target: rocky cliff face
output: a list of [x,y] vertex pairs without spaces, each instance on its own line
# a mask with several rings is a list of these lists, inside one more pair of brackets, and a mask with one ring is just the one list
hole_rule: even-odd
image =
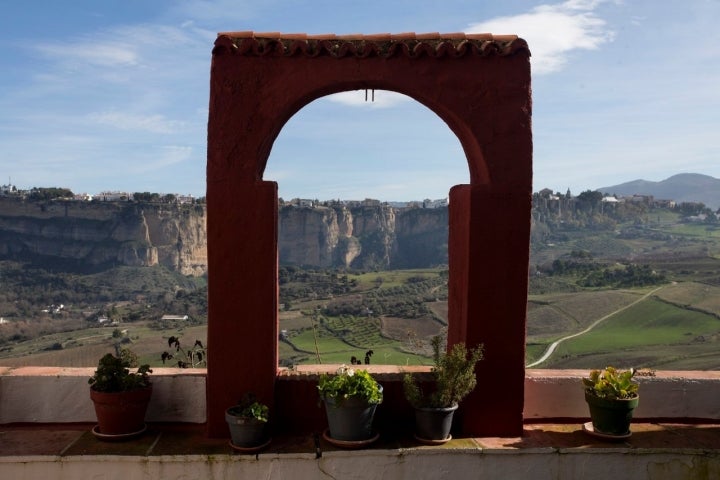
[[423,267],[447,263],[447,245],[448,223],[447,208],[429,209],[416,208],[399,210],[386,205],[356,206],[352,207],[338,205],[330,207],[307,207],[285,206],[279,210],[279,255],[281,264],[307,265],[322,267],[349,267],[361,269]]
[[[0,197],[0,259],[24,259],[39,263],[61,264],[87,270],[119,265],[138,266],[162,265],[171,270],[187,275],[203,275],[207,269],[206,214],[205,205],[176,205],[124,202],[32,202],[14,198]],[[359,269],[423,267],[447,263],[447,245],[448,223],[447,208],[428,209],[416,208],[399,210],[386,205],[362,205],[350,206],[339,204],[333,206],[313,207],[282,206],[279,211],[279,256],[281,264],[321,267],[350,267]]]
[[3,197],[0,201],[0,258],[29,259],[37,262],[60,263],[82,269],[96,269],[115,265],[150,266],[159,264],[186,275],[202,275],[207,269],[205,206],[168,205],[116,202],[35,202]]

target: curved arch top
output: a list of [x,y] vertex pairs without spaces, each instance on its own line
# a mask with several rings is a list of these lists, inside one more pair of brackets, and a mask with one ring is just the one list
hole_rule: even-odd
[[[245,392],[252,391],[267,403],[275,403],[285,425],[314,419],[287,413],[315,403],[309,382],[293,382],[293,401],[276,394],[278,324],[277,183],[261,180],[273,144],[284,124],[303,106],[325,95],[347,90],[372,88],[396,91],[416,99],[444,120],[460,141],[468,162],[471,184],[455,186],[450,190],[448,336],[449,343],[484,344],[486,355],[477,372],[483,384],[501,385],[502,398],[474,392],[464,403],[460,413],[462,429],[465,434],[515,436],[522,432],[526,318],[532,178],[531,102],[529,49],[525,41],[515,36],[440,34],[318,35],[238,32],[219,34],[213,49],[208,130],[207,193],[208,263],[208,341],[214,352],[207,376],[208,429],[211,436],[226,436],[224,410]],[[401,416],[407,405],[390,395],[402,389],[390,387],[383,408]]]
[[[252,150],[253,158],[244,155],[241,163],[229,159],[230,152],[219,153],[245,181],[260,181],[274,141],[286,121],[305,105],[325,95],[345,90],[372,88],[397,91],[413,98],[437,114],[459,138],[467,157],[471,184],[510,183],[532,189],[530,180],[511,167],[516,166],[528,171],[515,154],[512,160],[500,159],[492,147],[498,144],[498,135],[511,135],[517,148],[531,150],[530,119],[531,113],[529,51],[526,42],[514,35],[496,36],[489,34],[443,34],[357,35],[345,36],[239,32],[219,34],[213,50],[213,70],[231,68],[232,73],[223,80],[224,85],[214,85],[218,75],[211,75],[211,92],[223,91],[224,123],[235,122],[233,115],[242,114],[238,109],[255,113],[244,118],[253,124],[242,127],[244,131],[264,131],[263,138],[249,139],[239,134],[236,139]],[[236,152],[236,145],[227,145]]]

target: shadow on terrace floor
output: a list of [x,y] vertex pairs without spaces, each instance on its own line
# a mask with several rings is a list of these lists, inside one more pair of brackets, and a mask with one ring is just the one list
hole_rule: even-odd
[[[583,431],[581,424],[527,424],[522,437],[506,438],[457,438],[442,446],[422,446],[410,436],[399,437],[381,432],[381,439],[368,448],[382,450],[399,450],[411,448],[432,449],[475,449],[483,453],[490,453],[494,451],[526,453],[530,451],[554,451],[576,449],[605,451],[609,449],[707,451],[720,451],[720,425],[714,424],[691,425],[677,424],[633,423],[631,437],[623,441],[611,442],[600,440]],[[37,425],[0,425],[0,456],[56,456],[101,455],[151,456],[174,455],[217,455],[238,453],[231,448],[227,439],[208,439],[203,425],[175,424],[150,424],[144,434],[130,441],[120,442],[99,441],[91,432],[92,424],[71,424]],[[324,452],[339,450],[317,435],[310,434],[306,436],[278,437],[261,454],[279,455],[291,453],[303,453],[319,456]]]
[[591,435],[584,431],[581,424],[525,424],[523,437],[513,439],[485,438],[476,439],[483,449],[516,449],[520,450],[535,449],[552,449],[556,450],[571,449],[611,448],[640,449],[679,449],[720,450],[720,425],[713,424],[632,423],[632,434],[629,438],[617,441],[602,440]]

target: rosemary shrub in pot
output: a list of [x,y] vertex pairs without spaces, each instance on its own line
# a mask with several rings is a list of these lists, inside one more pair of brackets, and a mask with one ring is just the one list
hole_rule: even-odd
[[433,365],[431,375],[433,379],[430,390],[426,391],[413,374],[406,374],[402,382],[406,398],[415,409],[415,437],[422,442],[431,443],[443,443],[451,439],[450,431],[454,414],[459,404],[477,385],[475,366],[483,358],[484,346],[481,344],[472,349],[468,350],[464,343],[456,343],[447,352],[443,350],[445,336],[437,335],[431,339],[433,354]]

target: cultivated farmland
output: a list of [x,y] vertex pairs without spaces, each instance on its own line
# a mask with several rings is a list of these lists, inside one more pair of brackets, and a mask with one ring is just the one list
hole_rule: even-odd
[[[584,230],[570,226],[532,245],[528,301],[526,362],[531,363],[540,358],[552,343],[590,329],[587,333],[561,342],[553,354],[537,368],[595,368],[609,365],[672,369],[720,369],[720,231],[715,226],[680,223],[677,214],[657,211],[608,231]],[[98,358],[118,344],[134,349],[142,361],[158,367],[169,336],[181,336],[184,346],[206,338],[206,293],[203,283],[171,275],[161,270],[124,268],[86,276],[27,271],[25,267],[5,262],[2,272],[6,286],[12,279],[15,290],[0,294],[0,306],[9,322],[0,325],[0,365],[95,366]],[[447,268],[367,272],[333,271],[280,267],[279,357],[281,365],[316,363],[349,363],[352,357],[363,362],[368,351],[372,364],[429,364],[428,340],[447,326]],[[23,318],[35,309],[35,304],[46,305],[60,297],[68,308],[58,315],[42,314],[36,320]],[[192,321],[160,321],[163,312],[191,312]],[[119,322],[115,327],[100,326],[95,319],[104,314]],[[36,286],[29,282],[30,274],[42,279]],[[120,292],[122,300],[108,300],[110,294]],[[482,321],[493,321],[491,311]]]

